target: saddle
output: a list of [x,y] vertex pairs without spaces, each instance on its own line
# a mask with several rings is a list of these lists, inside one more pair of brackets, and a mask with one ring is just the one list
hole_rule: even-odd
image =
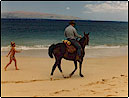
[[76,48],[72,45],[70,41],[66,40],[63,40],[64,45],[65,44],[67,48],[66,48],[69,53],[74,53],[76,50]]

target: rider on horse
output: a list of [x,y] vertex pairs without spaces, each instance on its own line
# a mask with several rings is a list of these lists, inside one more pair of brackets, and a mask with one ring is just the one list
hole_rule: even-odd
[[75,28],[74,29],[75,23],[74,21],[70,21],[69,24],[69,26],[65,28],[64,34],[68,41],[69,40],[72,44],[73,45],[74,45],[77,50],[77,53],[76,60],[80,60],[81,54],[81,46],[77,40],[75,39],[78,38],[82,38],[82,36],[78,34]]

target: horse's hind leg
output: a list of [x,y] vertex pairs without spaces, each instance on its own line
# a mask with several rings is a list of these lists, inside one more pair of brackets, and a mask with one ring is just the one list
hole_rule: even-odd
[[51,81],[53,78],[52,77],[55,69],[57,65],[55,61],[55,65],[54,63],[51,73],[51,79],[50,77]]
[[66,78],[64,77],[60,64],[61,66],[61,59],[60,58],[56,58],[56,61],[54,65],[53,66],[51,74],[51,79],[52,81],[52,77],[56,67],[57,65],[59,69],[62,74],[63,77]]
[[77,69],[77,61],[74,61],[75,69],[74,68],[73,72],[68,76],[71,77]]
[[62,69],[61,68],[61,59],[58,59],[58,65],[57,63],[58,67],[58,68],[64,78],[66,78],[63,73]]

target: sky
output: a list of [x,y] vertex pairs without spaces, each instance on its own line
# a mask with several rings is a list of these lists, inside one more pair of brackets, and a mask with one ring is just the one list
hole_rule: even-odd
[[46,13],[56,14],[61,15],[72,16],[79,17],[83,19],[90,20],[100,20],[117,21],[128,21],[128,1],[1,1],[1,12],[19,11],[37,12]]

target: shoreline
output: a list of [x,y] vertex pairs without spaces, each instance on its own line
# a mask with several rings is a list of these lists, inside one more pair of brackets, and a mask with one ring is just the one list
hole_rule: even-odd
[[[85,50],[85,54],[84,58],[99,58],[110,57],[123,56],[127,56],[128,54],[128,46],[123,46],[121,47],[107,48],[103,47],[105,48],[100,48],[98,47],[94,48],[90,48],[90,49],[86,47]],[[48,54],[48,49],[33,49],[31,50],[22,50],[22,52],[20,53],[16,53],[16,57],[35,57],[46,58],[50,58]],[[7,53],[8,55],[8,51],[1,51],[1,55],[3,56],[6,56]]]

